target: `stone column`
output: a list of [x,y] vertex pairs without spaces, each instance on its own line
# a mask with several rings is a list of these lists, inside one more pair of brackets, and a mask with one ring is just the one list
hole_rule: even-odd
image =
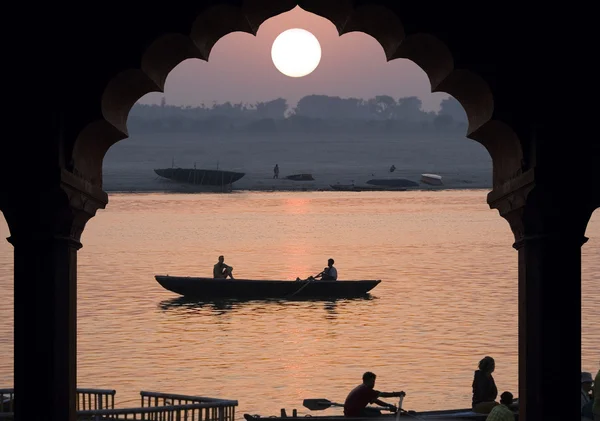
[[8,240],[14,247],[14,363],[15,421],[76,421],[76,368],[77,250],[81,248],[80,237],[86,222],[93,216],[98,208],[103,208],[107,202],[106,194],[63,170],[52,187],[50,182],[43,191],[33,193],[23,192],[4,202],[3,208],[11,233]]
[[509,192],[493,191],[488,197],[489,206],[499,209],[501,215],[507,219],[515,235],[514,247],[518,250],[519,354],[519,421],[563,421],[580,419],[581,321],[581,247],[587,239],[583,236],[593,208],[581,198],[565,198],[562,193],[536,184],[532,174],[525,174],[513,183]]

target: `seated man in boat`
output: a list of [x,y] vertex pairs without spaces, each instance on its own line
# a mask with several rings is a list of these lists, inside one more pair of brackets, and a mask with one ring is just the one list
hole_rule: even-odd
[[312,278],[315,279],[320,279],[324,281],[338,280],[337,279],[338,275],[337,273],[337,269],[333,266],[334,262],[334,259],[330,258],[329,260],[328,258],[328,265],[322,272]]
[[220,255],[218,259],[218,263],[214,265],[213,274],[213,278],[218,279],[225,279],[229,276],[231,279],[235,279],[232,274],[233,267],[229,266],[224,263],[224,256]]
[[381,392],[374,389],[376,379],[376,375],[371,372],[365,372],[363,375],[363,383],[353,389],[346,398],[344,405],[344,416],[349,417],[370,416],[377,415],[370,411],[366,408],[369,403],[373,403],[389,409],[392,411],[396,411],[397,409],[395,405],[386,403],[378,399],[380,397],[398,397],[405,396],[405,392]]

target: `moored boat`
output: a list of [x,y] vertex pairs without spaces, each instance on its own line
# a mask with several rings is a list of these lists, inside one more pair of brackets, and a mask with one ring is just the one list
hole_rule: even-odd
[[302,173],[304,174],[299,174],[289,175],[284,178],[290,180],[295,181],[314,181],[314,176],[313,178],[312,174]]
[[189,298],[200,299],[281,299],[304,298],[352,298],[368,296],[368,292],[377,286],[382,280],[339,280],[335,281],[283,280],[216,279],[212,278],[171,276],[166,275],[156,275],[155,279],[163,288]]
[[355,185],[333,184],[329,186],[334,190],[339,191],[350,191],[354,192],[373,191],[406,191],[407,189],[403,187],[397,187],[375,186],[369,186],[363,185],[365,186]]
[[407,179],[397,178],[386,178],[382,179],[371,179],[365,183],[375,186],[381,186],[398,188],[402,188],[417,187],[418,183]]
[[441,176],[434,174],[422,174],[421,177],[421,183],[437,186],[443,185],[442,178]]
[[190,168],[192,169],[180,168],[165,168],[163,169],[156,169],[154,170],[157,175],[170,180],[182,183],[200,186],[228,186],[244,177],[245,173],[231,171],[213,170]]

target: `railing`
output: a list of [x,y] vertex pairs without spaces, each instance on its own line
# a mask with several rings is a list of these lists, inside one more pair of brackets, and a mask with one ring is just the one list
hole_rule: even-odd
[[91,410],[114,409],[114,397],[116,392],[115,390],[97,389],[89,389],[77,388],[77,404],[76,411]]
[[[98,389],[78,388],[77,391],[77,398],[76,407],[77,411],[85,410],[114,409],[114,396],[116,392],[115,390]],[[14,389],[0,389],[0,415],[14,412]]]
[[0,389],[0,416],[4,413],[10,413],[14,412],[14,389]]
[[[77,389],[77,420],[85,421],[126,420],[161,421],[235,421],[235,407],[239,405],[237,401],[203,397],[141,391],[141,408],[114,408],[114,390],[89,389]],[[8,396],[10,400],[9,411],[0,412],[0,420],[5,421],[14,419],[13,405],[14,393],[13,389],[0,389],[0,393]],[[43,407],[39,411],[43,413]]]

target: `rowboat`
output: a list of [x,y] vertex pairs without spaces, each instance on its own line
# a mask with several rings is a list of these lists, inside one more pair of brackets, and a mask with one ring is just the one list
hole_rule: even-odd
[[422,174],[421,177],[421,183],[437,186],[443,185],[442,178],[441,176],[434,174]]
[[[446,420],[452,421],[457,420],[485,421],[488,415],[473,412],[470,408],[464,409],[425,411],[421,412],[401,410],[382,414],[381,411],[386,410],[381,407],[367,406],[366,411],[373,414],[371,416],[347,417],[340,415],[318,416],[309,415],[311,421],[348,421],[348,419],[356,421],[373,421],[374,419],[384,421],[408,420],[412,419],[441,421]],[[297,411],[293,409],[293,416],[289,417],[283,408],[279,417],[262,417],[259,415],[243,414],[246,421],[262,421],[266,418],[270,421],[298,421]],[[322,410],[333,406],[342,407],[345,405],[332,402],[326,399],[305,399],[302,405],[311,410]],[[511,407],[515,416],[515,421],[518,421],[518,405]],[[397,407],[402,408],[402,397]]]
[[235,182],[244,177],[245,173],[229,171],[185,168],[165,168],[163,169],[154,169],[155,173],[161,177],[181,183],[203,186],[225,186],[230,185]]
[[294,181],[314,181],[312,174],[292,174],[294,175],[289,175],[285,177],[286,179]]
[[[461,420],[478,421],[486,421],[487,414],[474,413],[471,409],[455,409],[453,410],[423,411],[424,412],[408,411],[401,412],[399,418],[402,420],[431,420],[442,421],[446,420],[451,421]],[[394,421],[398,418],[396,414],[391,413],[389,414],[374,415],[373,417],[346,417],[342,415],[320,416],[312,415],[308,418],[312,421],[348,421],[349,419],[355,421]],[[278,416],[262,417],[259,415],[244,414],[245,421],[298,421],[306,418],[303,416]],[[515,417],[515,421],[518,421],[518,413],[514,413]]]
[[161,275],[156,275],[155,279],[163,288],[189,298],[201,299],[274,299],[309,298],[354,298],[368,296],[368,292],[377,286],[382,280],[339,280],[335,281],[307,280],[278,280],[220,279],[197,277],[188,277]]

